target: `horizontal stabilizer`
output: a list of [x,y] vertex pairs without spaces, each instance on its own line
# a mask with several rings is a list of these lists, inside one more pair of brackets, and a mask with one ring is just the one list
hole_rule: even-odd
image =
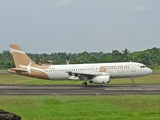
[[27,70],[23,68],[10,68],[10,70],[12,70],[22,72],[27,72]]

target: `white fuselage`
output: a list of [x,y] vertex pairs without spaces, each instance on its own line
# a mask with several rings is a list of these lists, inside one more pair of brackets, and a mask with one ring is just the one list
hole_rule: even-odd
[[127,78],[143,76],[147,75],[153,72],[152,71],[152,70],[144,65],[144,64],[133,62],[123,62],[121,63],[104,63],[86,64],[81,64],[63,65],[52,65],[47,69],[44,71],[49,77],[49,79],[54,79],[58,80],[63,79],[61,80],[68,79],[72,79],[72,75],[71,77],[68,73],[69,72],[77,73],[84,74],[82,73],[86,74],[98,76],[99,75],[109,75],[111,79],[112,78]]

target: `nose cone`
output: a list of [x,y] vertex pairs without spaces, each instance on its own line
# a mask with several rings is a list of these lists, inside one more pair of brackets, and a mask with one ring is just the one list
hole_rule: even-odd
[[150,74],[153,72],[152,69],[148,68],[147,73]]

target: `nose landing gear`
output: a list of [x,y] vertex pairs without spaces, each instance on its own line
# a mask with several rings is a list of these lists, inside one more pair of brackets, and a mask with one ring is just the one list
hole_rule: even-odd
[[83,82],[85,83],[82,83],[82,87],[87,87],[87,82]]
[[135,86],[134,80],[133,76],[131,79],[132,83],[132,86]]

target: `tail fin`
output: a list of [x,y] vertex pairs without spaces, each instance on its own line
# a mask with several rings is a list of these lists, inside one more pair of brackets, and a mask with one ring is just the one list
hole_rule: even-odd
[[11,51],[14,61],[16,68],[20,68],[20,65],[25,65],[26,66],[31,63],[34,63],[26,54],[17,44],[10,44],[10,47]]

